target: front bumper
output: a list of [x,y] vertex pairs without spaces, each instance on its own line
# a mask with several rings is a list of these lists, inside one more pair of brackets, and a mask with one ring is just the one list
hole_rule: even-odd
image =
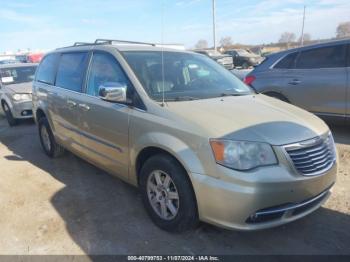
[[245,173],[239,172],[220,166],[220,178],[205,175],[192,173],[191,178],[197,200],[199,216],[201,220],[218,226],[230,229],[247,230],[257,230],[281,225],[293,221],[306,215],[312,212],[318,208],[326,201],[330,194],[330,189],[336,180],[337,164],[335,163],[331,169],[324,174],[310,177],[294,174],[289,168],[282,165],[260,168],[254,171]]
[[32,101],[20,101],[16,102],[13,102],[12,105],[11,111],[14,117],[20,119],[32,118],[33,117],[32,108]]

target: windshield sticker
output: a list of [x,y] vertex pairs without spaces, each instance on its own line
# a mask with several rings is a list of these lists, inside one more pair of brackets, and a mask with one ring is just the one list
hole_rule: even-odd
[[14,82],[14,78],[11,76],[7,77],[2,77],[1,79],[2,83],[10,83]]

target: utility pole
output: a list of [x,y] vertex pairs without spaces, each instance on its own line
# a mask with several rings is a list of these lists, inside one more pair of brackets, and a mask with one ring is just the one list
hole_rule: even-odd
[[304,4],[303,19],[302,26],[301,39],[301,43],[300,43],[302,47],[304,44],[304,32],[305,18],[305,11],[306,7]]
[[216,24],[215,9],[215,4],[216,0],[212,0],[212,6],[213,22],[213,41],[215,51],[217,47],[216,44]]

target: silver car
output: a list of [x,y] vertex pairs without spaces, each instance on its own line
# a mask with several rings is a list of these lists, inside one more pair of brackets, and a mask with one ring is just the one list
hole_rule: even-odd
[[316,114],[325,119],[343,123],[348,120],[350,113],[350,46],[350,39],[347,40],[335,41],[302,47],[270,55],[245,78],[245,82],[251,86],[258,92],[274,97],[293,104]]
[[43,150],[50,157],[60,156],[67,150],[131,184],[139,187],[146,210],[156,225],[163,229],[171,231],[181,231],[194,227],[199,220],[231,229],[254,230],[277,226],[300,218],[314,211],[325,202],[336,179],[337,159],[332,134],[324,122],[312,114],[284,102],[256,93],[227,70],[206,56],[190,52],[161,48],[152,44],[125,42],[110,40],[98,40],[94,43],[79,43],[74,46],[58,49],[45,56],[38,68],[33,86],[33,109]]
[[32,84],[37,66],[37,64],[25,63],[22,64],[16,63],[12,64],[8,64],[0,65],[0,97],[1,105],[10,126],[16,125],[18,119],[33,118],[32,109]]

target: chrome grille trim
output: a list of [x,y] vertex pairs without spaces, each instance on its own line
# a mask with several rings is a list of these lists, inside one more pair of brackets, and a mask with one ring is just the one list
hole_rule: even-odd
[[331,132],[327,134],[319,137],[298,143],[283,146],[287,157],[290,162],[298,173],[306,176],[310,176],[319,175],[324,173],[331,169],[336,161],[336,154],[334,142]]
[[307,205],[312,203],[322,198],[327,194],[329,193],[329,190],[327,190],[325,191],[313,198],[297,204],[292,204],[288,206],[281,208],[271,209],[264,211],[259,211],[254,214],[259,215],[271,214],[274,213],[283,212],[296,209]]

